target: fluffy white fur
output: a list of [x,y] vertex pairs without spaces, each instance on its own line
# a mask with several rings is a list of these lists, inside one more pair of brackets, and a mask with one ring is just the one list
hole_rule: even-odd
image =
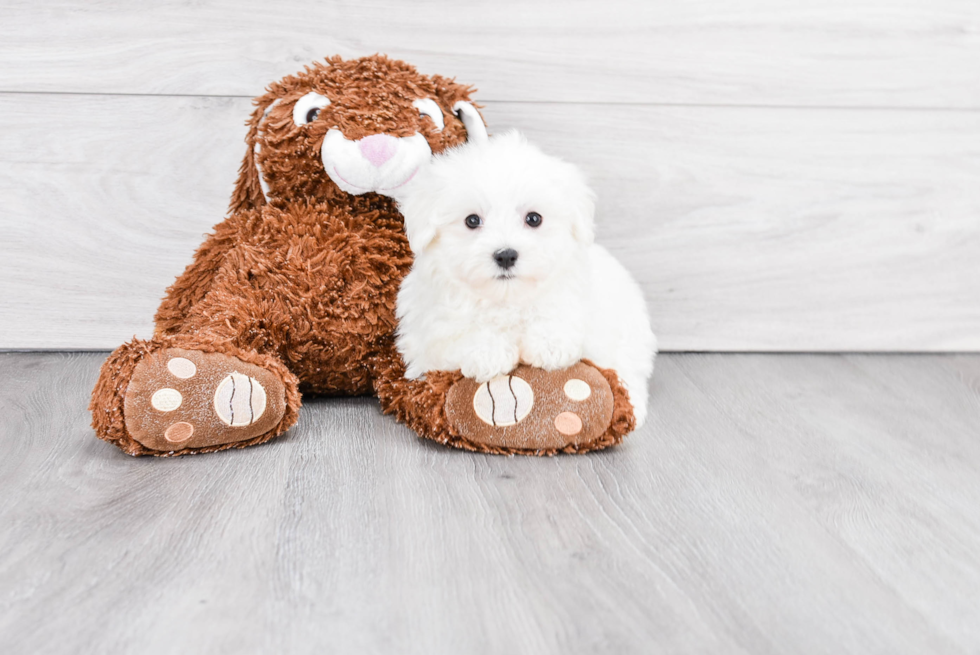
[[[657,346],[640,288],[625,269],[604,248],[594,243],[594,196],[577,167],[543,153],[514,131],[479,143],[471,143],[436,157],[405,189],[399,200],[415,262],[399,291],[397,347],[407,363],[407,378],[417,378],[432,370],[457,370],[481,382],[509,372],[521,361],[547,370],[562,369],[585,357],[616,372],[628,388],[639,425],[646,419],[648,383]],[[510,248],[519,253],[513,268],[503,269],[494,259],[493,253]],[[524,220],[529,211],[541,214],[541,226],[531,228]],[[467,228],[465,218],[475,213],[484,223],[476,229]]]

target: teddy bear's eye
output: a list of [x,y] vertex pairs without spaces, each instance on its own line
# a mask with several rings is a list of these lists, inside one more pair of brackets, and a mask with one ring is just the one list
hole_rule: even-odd
[[428,116],[434,123],[437,131],[442,131],[445,125],[445,120],[442,111],[436,102],[428,98],[417,99],[413,103],[413,107],[417,108],[421,116]]
[[481,226],[483,222],[480,216],[475,214],[471,214],[466,217],[464,222],[466,226],[470,229],[475,229]]
[[299,99],[294,106],[293,111],[293,117],[294,123],[298,126],[303,126],[315,120],[323,108],[330,105],[330,101],[327,97],[315,92],[310,92]]
[[535,228],[539,227],[542,223],[542,219],[541,215],[535,212],[529,212],[525,218],[525,223],[530,227]]

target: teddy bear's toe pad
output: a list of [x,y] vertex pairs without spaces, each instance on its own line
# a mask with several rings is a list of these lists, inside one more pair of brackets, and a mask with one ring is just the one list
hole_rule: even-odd
[[136,367],[126,392],[124,403],[126,429],[133,438],[147,448],[160,451],[167,451],[213,446],[249,440],[273,429],[281,420],[285,411],[285,386],[274,374],[262,368],[222,354],[172,348],[150,353]]
[[522,365],[511,373],[481,384],[467,378],[461,379],[450,389],[446,404],[446,413],[454,428],[467,440],[490,447],[521,451],[556,451],[568,446],[579,446],[596,440],[606,431],[612,420],[614,400],[609,383],[595,367],[580,362],[566,369],[550,372]]

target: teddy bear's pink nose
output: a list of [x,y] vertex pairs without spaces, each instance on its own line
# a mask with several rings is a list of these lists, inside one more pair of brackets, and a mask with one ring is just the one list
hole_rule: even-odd
[[398,148],[398,140],[394,137],[384,134],[378,134],[365,137],[359,140],[359,147],[362,154],[373,166],[379,167],[389,160],[395,153]]

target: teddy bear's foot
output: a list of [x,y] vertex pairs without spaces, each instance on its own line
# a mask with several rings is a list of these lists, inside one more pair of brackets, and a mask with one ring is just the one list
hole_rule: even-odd
[[148,354],[136,366],[125,393],[124,404],[125,428],[131,438],[149,450],[168,452],[220,447],[251,440],[271,432],[280,424],[286,410],[286,386],[273,372],[228,355],[180,348],[165,348]]
[[612,381],[618,387],[620,399],[617,408],[617,395],[606,376],[599,369],[587,362],[580,362],[568,368],[550,372],[522,364],[511,373],[482,384],[463,377],[450,388],[446,401],[445,412],[453,429],[474,449],[529,454],[550,454],[558,452],[580,452],[602,448],[619,442],[632,427],[633,418],[625,391],[614,377]]

